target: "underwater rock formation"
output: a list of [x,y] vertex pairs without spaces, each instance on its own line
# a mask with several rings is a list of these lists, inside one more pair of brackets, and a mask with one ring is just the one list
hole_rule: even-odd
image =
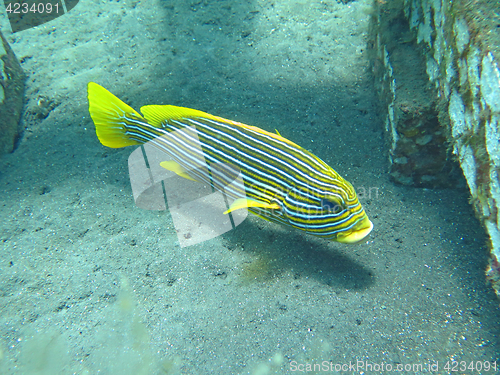
[[23,100],[25,85],[25,76],[21,67],[11,48],[0,32],[0,155],[13,151],[20,131],[19,123],[21,116],[23,105]]
[[[500,34],[497,30],[500,25],[497,16],[498,7],[497,2],[462,0],[452,2],[441,0],[406,0],[403,2],[375,2],[372,37],[373,67],[380,94],[384,99],[387,122],[387,131],[391,144],[390,156],[392,177],[396,182],[417,186],[438,186],[443,177],[446,181],[453,170],[449,155],[451,150],[454,160],[458,162],[467,182],[476,214],[490,238],[491,259],[486,275],[500,298],[500,231],[499,227],[500,185]],[[422,65],[428,78],[420,87],[411,83],[411,72],[422,70]],[[426,145],[431,145],[438,139],[437,146],[441,145],[441,149],[423,151]],[[421,159],[421,154],[426,152],[434,157]],[[416,51],[420,54],[421,63],[412,63],[417,60]],[[440,171],[435,168],[439,163],[444,168]],[[417,158],[422,163],[416,164]]]

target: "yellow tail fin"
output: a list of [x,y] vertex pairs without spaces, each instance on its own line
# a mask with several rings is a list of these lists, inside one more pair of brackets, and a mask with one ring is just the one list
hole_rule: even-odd
[[93,82],[88,82],[88,91],[89,111],[96,128],[96,133],[99,140],[106,147],[117,148],[142,144],[136,140],[129,139],[126,133],[125,125],[128,121],[128,119],[132,119],[146,123],[146,121],[139,113],[119,99],[103,87]]

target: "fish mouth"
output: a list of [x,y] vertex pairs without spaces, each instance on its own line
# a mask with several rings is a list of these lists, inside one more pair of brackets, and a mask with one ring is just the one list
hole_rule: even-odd
[[349,231],[345,233],[341,233],[337,235],[336,241],[342,243],[356,243],[360,241],[366,237],[370,233],[373,228],[373,223],[369,220],[366,214],[363,219],[359,222]]

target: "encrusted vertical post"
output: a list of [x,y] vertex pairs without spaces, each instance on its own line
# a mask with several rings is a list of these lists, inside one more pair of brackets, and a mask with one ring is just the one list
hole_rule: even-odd
[[[462,0],[453,1],[437,0],[407,0],[403,2],[375,2],[373,36],[374,70],[387,113],[387,134],[392,143],[390,153],[392,178],[399,183],[421,186],[440,183],[440,175],[448,179],[448,172],[453,171],[453,165],[449,163],[448,151],[452,151],[466,179],[477,216],[483,224],[490,239],[491,258],[486,274],[500,298],[500,216],[498,209],[500,205],[500,55],[500,14],[497,2]],[[421,82],[423,87],[415,87],[416,74],[420,75],[423,69],[427,78]],[[421,152],[428,144],[443,148],[434,150],[432,147],[423,152],[435,157],[427,159]],[[434,167],[438,163],[444,167],[440,172]],[[420,62],[412,63],[419,60],[414,54],[419,53]],[[422,173],[426,168],[429,173]]]

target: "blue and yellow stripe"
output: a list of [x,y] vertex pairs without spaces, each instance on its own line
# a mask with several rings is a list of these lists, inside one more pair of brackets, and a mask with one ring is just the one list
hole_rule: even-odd
[[[237,200],[227,212],[246,207],[251,212],[265,219],[302,230],[316,236],[345,243],[358,242],[368,235],[373,227],[358,199],[353,186],[323,161],[308,151],[278,134],[271,133],[256,127],[229,120],[196,110],[173,106],[150,105],[141,107],[140,114],[98,84],[90,82],[88,86],[89,111],[94,122],[98,138],[103,145],[115,148],[152,142],[170,155],[175,160],[159,164],[185,177],[214,185],[213,167],[234,166],[239,168],[244,184],[246,198]],[[194,137],[188,132],[174,138],[163,137],[186,127],[193,129]],[[207,169],[199,168],[199,159],[207,161]]]

